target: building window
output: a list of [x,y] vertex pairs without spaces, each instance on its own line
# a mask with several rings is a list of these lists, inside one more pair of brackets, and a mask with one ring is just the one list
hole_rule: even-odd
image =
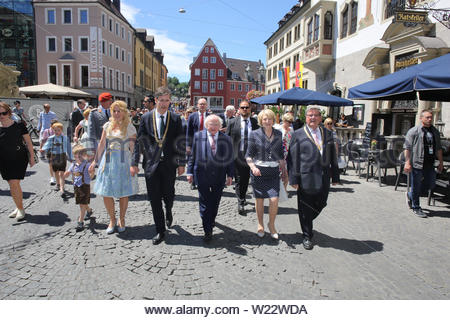
[[349,34],[352,34],[356,32],[357,26],[357,19],[358,7],[358,3],[356,2],[352,2],[351,5],[351,21],[350,30]]
[[348,6],[346,6],[343,11],[342,14],[342,25],[341,34],[341,38],[345,38],[347,36],[348,24]]
[[64,48],[64,52],[72,52],[72,38],[70,37],[63,37]]
[[102,40],[102,54],[106,55],[106,41],[104,40]]
[[106,16],[103,12],[102,15],[102,27],[106,27]]
[[211,57],[210,60],[211,63],[216,63],[216,57]]
[[82,65],[81,68],[81,87],[89,87],[89,67],[86,65]]
[[196,76],[200,76],[200,68],[195,68],[194,71],[194,75]]
[[119,23],[116,22],[115,25],[115,33],[118,37],[119,33]]
[[122,91],[125,91],[125,73],[122,73],[121,76]]
[[281,70],[283,69],[283,63],[282,62],[278,65],[278,69]]
[[250,91],[250,86],[251,85],[247,84],[245,86],[245,91],[248,92]]
[[109,88],[112,89],[113,89],[113,71],[111,68],[109,71]]
[[234,106],[235,103],[235,99],[233,98],[230,99],[230,104]]
[[62,9],[62,23],[65,24],[72,24],[72,9]]
[[235,90],[235,85],[236,84],[232,83],[230,85],[230,90],[233,91]]
[[128,73],[127,78],[128,87],[131,87],[131,74],[130,76]]
[[202,79],[206,80],[207,78],[208,80],[208,69],[202,69]]
[[211,80],[215,80],[216,78],[216,70],[214,69],[210,69],[210,78]]
[[331,40],[332,38],[332,34],[333,18],[333,14],[329,11],[327,11],[325,15],[324,28],[324,39]]
[[238,104],[239,106],[242,101],[242,99],[238,99],[237,102],[238,100]]
[[301,30],[300,26],[300,22],[296,27],[295,25],[294,32],[294,42],[300,39]]
[[56,84],[57,84],[57,66],[55,65],[49,65],[48,68],[48,79],[49,83]]
[[56,10],[54,9],[45,9],[46,11],[46,24],[56,24]]
[[131,57],[131,52],[128,52],[128,64],[131,65],[132,64]]
[[79,9],[78,13],[79,15],[79,24],[89,24],[89,13],[88,9]]
[[132,32],[128,31],[128,43],[131,44],[131,33]]
[[222,69],[218,69],[218,76],[220,77],[224,76],[224,70]]
[[71,66],[69,65],[63,65],[63,86],[70,87],[71,85]]
[[104,66],[102,69],[102,87],[105,88],[106,88],[106,69]]
[[47,37],[47,52],[55,52],[57,51],[56,46],[56,37]]
[[272,48],[271,46],[268,50],[268,59],[271,59],[272,57]]
[[275,43],[274,46],[274,51],[273,49],[274,53],[274,55],[275,57],[278,53],[278,43]]
[[120,83],[119,85],[120,80],[120,76],[119,78],[120,72],[118,71],[116,71],[116,90],[119,90],[120,88]]
[[276,79],[277,77],[277,67],[275,66],[273,67],[273,71],[272,75],[273,79]]
[[208,93],[208,83],[209,82],[206,81],[202,82],[202,92],[206,93],[207,91]]
[[112,32],[113,30],[113,22],[111,18],[109,18],[109,31]]
[[218,90],[223,90],[223,82],[221,81],[219,81],[217,86]]
[[119,48],[117,45],[115,48],[115,57],[118,61],[119,59]]
[[311,18],[308,23],[307,26],[307,45],[310,45],[312,42],[312,29],[313,19]]
[[320,16],[317,14],[315,14],[314,17],[314,34],[313,41],[317,41],[319,38],[319,34],[320,20]]
[[80,37],[80,42],[79,44],[80,52],[88,52],[89,50],[88,42],[89,42],[87,37]]
[[291,60],[289,57],[285,62],[285,66],[290,68],[291,64]]
[[289,31],[286,36],[286,47],[290,46],[292,41],[292,31]]
[[112,57],[113,57],[113,45],[111,42],[109,45],[109,56]]
[[209,53],[209,47],[205,47],[205,51],[204,49],[205,53]]
[[202,58],[202,62],[204,63],[208,63],[208,58],[209,57],[205,56]]
[[126,53],[124,49],[122,49],[121,52],[121,58],[122,62],[125,62],[126,58],[125,60]]
[[200,89],[200,81],[194,81],[194,89]]
[[214,53],[214,47],[211,47],[210,49],[210,53]]
[[210,84],[210,91],[211,93],[215,93],[216,89],[216,83],[213,81],[211,81]]
[[121,35],[122,39],[125,39],[125,30],[123,26],[121,29]]
[[284,37],[282,37],[279,41],[279,50],[281,53],[284,49]]
[[238,91],[242,91],[242,84],[238,84]]
[[271,81],[272,77],[272,72],[269,68],[267,71],[267,77],[268,81]]

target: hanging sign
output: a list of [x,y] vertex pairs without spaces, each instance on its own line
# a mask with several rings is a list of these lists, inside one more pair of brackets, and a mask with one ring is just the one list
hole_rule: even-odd
[[411,11],[396,11],[395,14],[394,22],[399,23],[411,23],[428,24],[427,18],[428,14],[427,12]]

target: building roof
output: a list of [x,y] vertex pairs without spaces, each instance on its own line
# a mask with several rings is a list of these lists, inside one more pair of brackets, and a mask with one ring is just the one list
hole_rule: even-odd
[[244,80],[244,81],[248,80],[246,75],[246,71],[248,67],[250,67],[249,72],[253,80],[258,80],[258,72],[261,66],[264,67],[263,63],[260,61],[253,61],[245,60],[230,58],[226,58],[225,62],[228,68],[231,72],[228,78],[235,80]]

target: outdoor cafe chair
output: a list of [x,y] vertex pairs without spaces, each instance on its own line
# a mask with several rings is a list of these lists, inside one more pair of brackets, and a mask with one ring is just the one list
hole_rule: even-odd
[[384,150],[376,150],[368,161],[367,174],[366,180],[368,180],[369,174],[369,166],[373,172],[373,167],[376,167],[376,171],[378,176],[379,184],[380,188],[382,185],[381,170],[384,169],[384,179],[386,179],[387,169],[394,168],[395,170],[396,176],[398,176],[398,172],[397,167],[399,163],[395,156],[394,150],[390,149],[386,149]]
[[[353,143],[355,142],[351,140],[349,141],[348,141],[344,148],[344,150],[347,154],[347,167],[350,162],[352,162],[354,168],[360,178],[362,170],[361,165],[363,163],[367,163],[368,159],[368,146],[363,144],[364,145],[360,145]],[[355,168],[355,164],[356,162],[356,166]]]

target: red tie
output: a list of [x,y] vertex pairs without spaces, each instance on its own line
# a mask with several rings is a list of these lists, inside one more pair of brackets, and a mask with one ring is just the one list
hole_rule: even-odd
[[216,153],[216,145],[214,136],[211,136],[212,140],[211,145],[211,150],[213,155],[217,154]]
[[200,118],[200,124],[199,131],[202,131],[204,126],[204,118],[203,113],[201,113]]

